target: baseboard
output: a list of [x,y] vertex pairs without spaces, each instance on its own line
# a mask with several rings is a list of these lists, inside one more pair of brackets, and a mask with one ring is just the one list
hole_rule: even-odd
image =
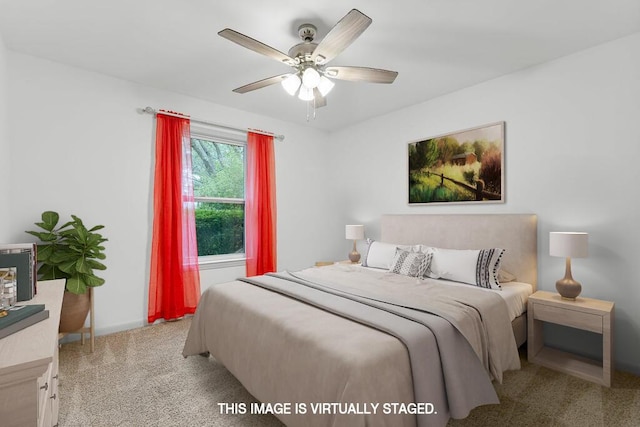
[[[146,324],[142,322],[131,322],[113,326],[106,328],[96,328],[95,331],[96,336],[107,335],[114,333],[121,332],[146,326]],[[80,339],[80,333],[70,333],[61,339],[60,342],[62,344],[81,340]],[[84,335],[88,338],[88,334]]]

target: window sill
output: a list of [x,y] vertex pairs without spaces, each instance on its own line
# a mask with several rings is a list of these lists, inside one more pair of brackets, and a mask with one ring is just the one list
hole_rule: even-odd
[[200,270],[206,270],[223,268],[238,267],[242,266],[243,268],[246,264],[246,258],[233,258],[229,259],[203,259],[199,260],[198,264]]

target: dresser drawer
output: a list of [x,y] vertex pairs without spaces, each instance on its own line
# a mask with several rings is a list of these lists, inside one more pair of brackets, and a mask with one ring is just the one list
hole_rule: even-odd
[[56,346],[54,354],[54,358],[52,364],[52,373],[53,375],[51,381],[52,386],[49,405],[50,403],[51,410],[51,426],[58,426],[59,400],[59,393],[58,389],[59,381],[59,362],[58,347]]
[[53,387],[53,364],[50,364],[45,374],[38,379],[38,426],[52,426],[51,420],[50,397]]
[[603,317],[599,315],[587,313],[569,309],[556,307],[549,305],[538,303],[533,303],[533,313],[534,319],[567,326],[602,334],[603,330]]

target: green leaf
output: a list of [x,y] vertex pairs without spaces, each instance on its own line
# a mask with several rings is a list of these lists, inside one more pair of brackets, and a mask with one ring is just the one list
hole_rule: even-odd
[[77,259],[75,267],[78,272],[84,274],[90,275],[94,274],[91,268],[86,261],[85,257]]
[[43,264],[39,267],[38,272],[37,272],[40,280],[52,280],[56,278],[54,272],[55,267],[51,265],[47,264]]
[[38,270],[38,275],[40,280],[51,280],[69,277],[69,274],[62,271],[56,266],[48,264],[42,264]]
[[101,229],[105,228],[105,226],[103,225],[97,225],[93,227],[88,231],[93,232],[94,232]]
[[92,275],[90,276],[86,276],[85,278],[86,282],[86,286],[93,287],[102,286],[105,282],[105,280],[99,277]]
[[66,290],[72,293],[77,294],[82,294],[86,292],[86,285],[82,278],[80,274],[76,274],[66,280]]
[[68,274],[69,275],[74,275],[78,273],[76,267],[76,261],[75,259],[71,259],[62,263],[60,263],[57,267],[63,272]]
[[62,230],[60,231],[60,235],[64,238],[71,239],[78,242],[81,241],[78,231],[74,228],[73,227],[68,229]]
[[55,233],[49,232],[48,232],[26,231],[26,233],[30,234],[36,237],[42,241],[45,242],[53,242],[57,240],[57,236]]
[[80,225],[76,224],[74,224],[74,229],[78,238],[78,240],[82,242],[86,242],[88,238],[88,232],[86,228],[81,224]]
[[59,220],[59,213],[52,211],[46,211],[41,214],[42,223],[35,224],[48,231],[53,231]]
[[59,248],[58,250],[54,251],[50,257],[49,257],[48,261],[53,264],[59,264],[66,263],[70,261],[75,261],[77,259],[77,255],[71,251],[66,249]]
[[87,241],[87,245],[92,246],[98,246],[98,248],[104,249],[97,245],[107,240],[103,238],[100,234],[89,234]]
[[37,261],[40,262],[47,263],[54,252],[55,245],[38,245],[37,248]]
[[91,269],[100,270],[106,270],[106,266],[103,264],[99,262],[92,259],[86,259],[86,263],[88,264]]

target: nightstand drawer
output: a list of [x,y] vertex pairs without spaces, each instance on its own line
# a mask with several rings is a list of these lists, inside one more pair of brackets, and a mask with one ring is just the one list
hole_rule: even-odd
[[603,316],[586,313],[565,308],[560,308],[538,303],[533,305],[533,311],[534,319],[558,324],[598,333],[602,334],[603,330]]

